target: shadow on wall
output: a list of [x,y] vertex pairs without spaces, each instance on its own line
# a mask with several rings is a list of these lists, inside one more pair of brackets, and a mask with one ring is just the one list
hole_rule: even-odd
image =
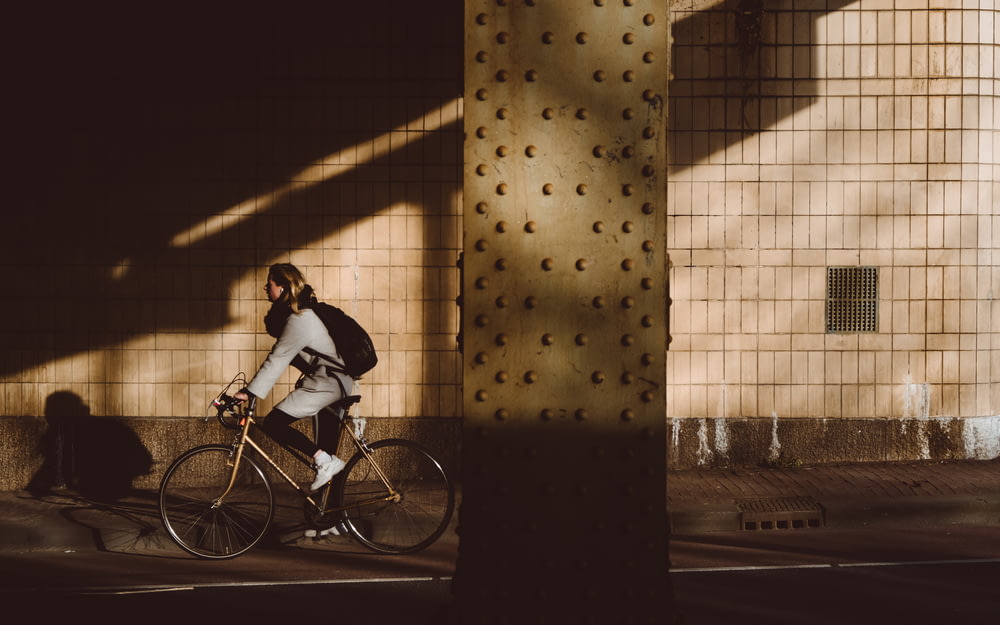
[[98,501],[113,501],[132,492],[132,483],[135,478],[149,474],[152,468],[152,456],[132,430],[116,419],[95,417],[77,394],[67,391],[58,391],[46,399],[45,416],[48,426],[39,443],[39,452],[44,458],[42,466],[32,479],[27,490],[37,497],[50,493],[54,489],[69,488],[86,498]]
[[[5,90],[0,116],[18,120],[5,134],[4,176],[0,204],[9,236],[0,250],[0,262],[12,273],[33,276],[17,294],[4,293],[0,350],[14,355],[0,364],[0,375],[153,332],[214,331],[229,323],[232,294],[247,272],[290,250],[304,249],[403,200],[420,203],[423,216],[451,214],[451,197],[460,190],[461,123],[452,123],[438,131],[396,133],[389,151],[372,155],[369,142],[462,96],[462,1],[423,3],[390,0],[383,3],[328,2],[300,6],[257,3],[200,5],[194,15],[173,7],[148,20],[128,4],[11,7],[0,30],[0,72]],[[229,219],[218,231],[205,227],[205,222],[243,205],[253,207],[242,220]],[[328,161],[330,156],[357,151],[363,166]],[[316,164],[331,174],[320,182],[301,173]],[[178,235],[194,230],[205,236],[178,241]]]

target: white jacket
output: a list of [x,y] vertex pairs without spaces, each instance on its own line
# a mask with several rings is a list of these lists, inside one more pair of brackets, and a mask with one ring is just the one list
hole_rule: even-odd
[[[336,346],[319,317],[310,308],[290,315],[280,336],[248,385],[246,390],[259,398],[266,397],[280,377],[289,366],[310,363],[313,357],[303,350],[307,347],[340,360]],[[302,418],[315,415],[319,410],[344,396],[344,392],[353,393],[353,380],[349,375],[328,373],[326,367],[321,366],[314,372],[306,374],[294,390],[274,407],[293,417]]]

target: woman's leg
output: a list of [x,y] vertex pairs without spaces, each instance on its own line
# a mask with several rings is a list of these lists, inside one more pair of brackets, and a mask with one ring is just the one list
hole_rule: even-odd
[[278,443],[298,450],[312,458],[320,448],[303,433],[292,425],[297,419],[276,408],[266,416],[260,428],[269,436]]

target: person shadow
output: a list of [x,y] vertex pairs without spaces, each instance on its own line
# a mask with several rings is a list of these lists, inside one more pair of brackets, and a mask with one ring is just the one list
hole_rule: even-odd
[[136,478],[151,473],[154,459],[134,431],[117,419],[95,417],[79,396],[69,391],[58,391],[47,397],[45,407],[46,431],[40,439],[38,449],[43,458],[43,463],[27,486],[28,492],[37,497],[68,490],[94,502],[109,503],[134,493],[133,483]]

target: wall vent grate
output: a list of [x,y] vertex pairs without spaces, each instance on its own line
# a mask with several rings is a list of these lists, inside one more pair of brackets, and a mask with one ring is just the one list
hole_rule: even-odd
[[826,333],[872,333],[878,331],[878,268],[870,266],[827,267],[826,328]]

